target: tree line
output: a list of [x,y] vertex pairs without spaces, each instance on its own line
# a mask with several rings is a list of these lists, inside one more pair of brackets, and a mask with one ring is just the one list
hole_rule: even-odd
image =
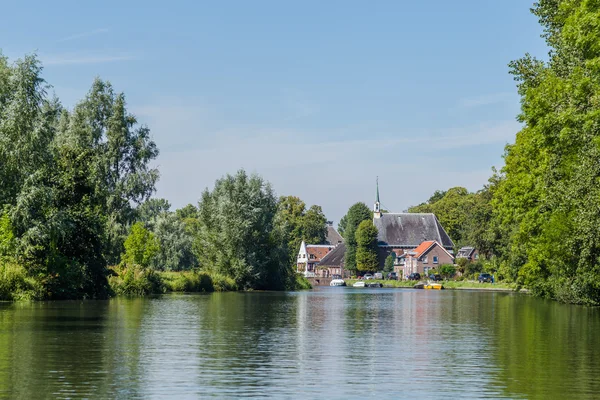
[[532,8],[544,30],[543,36],[550,50],[547,62],[528,55],[509,64],[521,97],[521,112],[517,118],[524,126],[517,134],[514,143],[506,146],[504,154],[505,166],[499,171],[495,171],[486,186],[476,193],[469,193],[463,188],[454,188],[444,192],[436,192],[428,201],[409,210],[435,212],[442,224],[457,243],[475,245],[486,255],[501,278],[526,286],[536,295],[565,302],[595,305],[600,305],[600,188],[600,3],[592,0],[539,0]]
[[299,198],[293,196],[277,198],[268,182],[255,175],[249,176],[243,171],[219,179],[212,190],[205,190],[197,206],[189,205],[173,212],[167,200],[151,198],[160,172],[150,164],[160,154],[147,126],[141,125],[127,109],[125,95],[116,92],[109,82],[96,78],[86,96],[69,111],[57,98],[49,95],[51,87],[42,77],[42,66],[36,56],[27,56],[12,63],[0,54],[0,298],[9,299],[21,296],[42,299],[104,298],[112,294],[108,277],[116,274],[114,268],[138,268],[159,271],[199,270],[229,277],[242,289],[276,289],[295,288],[298,284],[292,261],[302,240],[323,244],[326,232],[326,219],[320,206],[307,207]]

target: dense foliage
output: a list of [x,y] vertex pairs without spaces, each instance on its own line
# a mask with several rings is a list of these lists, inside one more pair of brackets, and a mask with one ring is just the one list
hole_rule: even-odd
[[[213,192],[205,191],[198,210],[193,204],[171,213],[169,201],[151,198],[159,173],[150,165],[159,153],[147,127],[138,124],[136,118],[127,111],[125,96],[114,91],[110,83],[96,79],[86,97],[71,110],[64,109],[58,100],[47,95],[49,85],[43,80],[41,64],[35,56],[28,56],[11,64],[0,55],[0,299],[32,298],[36,299],[105,298],[113,292],[135,294],[159,291],[164,285],[157,271],[181,271],[202,268],[217,288],[253,288],[276,289],[306,286],[306,282],[293,275],[289,259],[298,238],[284,226],[275,226],[276,216],[286,208],[276,200],[269,186],[258,177],[248,177],[242,172],[219,180]],[[323,242],[326,230],[325,218],[319,206],[301,212],[300,220],[288,219],[299,225],[300,236],[317,243]]]
[[274,222],[277,230],[280,232],[287,247],[289,265],[294,265],[302,241],[312,244],[324,244],[327,230],[326,227],[327,220],[320,206],[313,205],[306,211],[306,205],[300,198],[293,196],[280,197],[277,207],[277,211]]
[[355,232],[356,248],[356,269],[361,272],[376,272],[379,268],[377,239],[378,231],[371,220],[363,220],[359,225]]
[[[524,124],[514,143],[506,147],[504,169],[492,176],[488,186],[478,193],[469,193],[460,187],[445,192],[437,192],[427,203],[414,207],[410,211],[434,212],[458,245],[475,245],[492,264],[499,277],[528,287],[534,294],[566,302],[600,305],[600,211],[596,205],[600,198],[600,77],[600,2],[593,0],[540,0],[532,10],[544,28],[544,36],[550,49],[549,60],[545,62],[528,55],[509,64],[517,82],[522,106],[518,120]],[[467,273],[475,273],[482,265],[459,266]]]
[[368,220],[368,221],[372,220],[373,215],[370,209],[363,203],[359,202],[351,206],[346,214],[343,218],[344,224],[343,230],[344,234],[343,235],[346,247],[346,251],[344,259],[344,268],[350,271],[357,271],[356,258],[357,245],[356,238],[356,232],[361,222]]
[[600,55],[600,2],[593,0],[542,0],[532,9],[544,28],[544,36],[551,50],[548,62],[543,62],[528,55],[510,64],[522,99],[522,107],[519,119],[524,125],[513,145],[506,146],[504,176],[493,199],[495,221],[504,239],[497,249],[511,278],[526,285],[539,295],[575,303],[600,304],[600,209],[596,206],[600,198]]

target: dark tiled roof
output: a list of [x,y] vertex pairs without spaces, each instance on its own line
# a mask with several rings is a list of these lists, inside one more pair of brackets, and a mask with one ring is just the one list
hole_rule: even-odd
[[432,240],[436,241],[442,245],[445,249],[452,249],[454,244],[433,213],[383,213],[380,218],[374,218],[374,224],[378,230],[378,245],[383,246],[408,247],[415,248],[425,241]]
[[321,259],[320,266],[334,267],[338,267],[342,265],[344,258],[346,248],[344,242],[338,245],[324,257]]
[[341,236],[333,226],[327,226],[327,230],[326,241],[327,244],[336,245],[343,242],[343,238]]
[[470,258],[474,251],[475,251],[474,247],[473,247],[467,246],[469,247],[463,247],[459,250],[457,254],[457,258]]

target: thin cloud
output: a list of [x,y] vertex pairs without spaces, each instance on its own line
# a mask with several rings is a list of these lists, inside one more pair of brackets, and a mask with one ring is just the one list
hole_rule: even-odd
[[70,41],[78,39],[86,38],[92,36],[100,34],[108,33],[110,29],[106,28],[98,28],[100,29],[90,30],[92,31],[83,32],[71,35],[58,40],[57,42],[63,42]]
[[51,55],[42,57],[43,64],[49,66],[77,65],[86,64],[97,64],[114,62],[125,61],[130,61],[135,59],[135,57],[131,55],[92,55],[70,54],[65,54],[61,55]]

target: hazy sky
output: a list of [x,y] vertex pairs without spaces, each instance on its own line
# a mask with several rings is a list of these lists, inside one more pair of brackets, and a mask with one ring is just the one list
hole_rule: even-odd
[[370,207],[375,198],[375,178],[379,176],[382,205],[391,211],[401,211],[428,198],[433,191],[460,185],[476,191],[487,181],[492,166],[501,166],[504,144],[512,141],[519,127],[515,119],[520,102],[506,64],[527,52],[543,57],[546,52],[537,19],[528,12],[533,1],[513,0],[347,1],[120,1],[95,2],[71,1],[3,2],[0,49],[12,59],[36,51],[45,65],[44,75],[66,106],[71,107],[84,96],[96,75],[108,80],[127,96],[129,108],[141,122],[148,124],[161,151],[158,163],[161,173],[157,196],[167,198],[176,208],[197,201],[203,188],[212,187],[216,178],[241,168],[258,173],[271,182],[278,195],[297,195],[308,204],[321,204],[328,218],[337,221],[354,201],[365,201]]

